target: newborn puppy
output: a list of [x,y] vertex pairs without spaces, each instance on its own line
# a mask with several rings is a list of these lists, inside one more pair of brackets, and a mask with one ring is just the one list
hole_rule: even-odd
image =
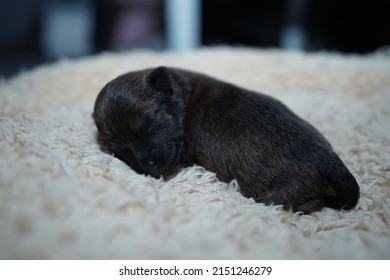
[[138,173],[167,178],[176,174],[181,167],[197,164],[210,171],[215,172],[220,179],[226,182],[236,179],[244,196],[266,204],[283,205],[285,209],[307,213],[319,210],[324,206],[345,210],[353,208],[357,203],[359,196],[359,186],[352,175],[323,136],[311,125],[296,115],[284,105],[272,97],[238,87],[201,74],[174,68],[160,67],[124,74],[108,83],[100,92],[95,103],[93,116],[98,130],[98,140],[102,147],[126,163]]

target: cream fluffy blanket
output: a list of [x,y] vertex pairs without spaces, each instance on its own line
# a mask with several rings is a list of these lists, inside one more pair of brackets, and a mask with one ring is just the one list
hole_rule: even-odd
[[[0,82],[0,258],[7,259],[266,259],[390,259],[390,54],[385,52],[361,56],[323,53],[309,54],[271,50],[216,48],[178,54],[138,51],[122,54],[104,54],[83,59],[61,61],[51,65],[45,65]],[[245,87],[272,95],[280,99],[301,116],[316,126],[327,138],[359,182],[361,189],[361,198],[357,207],[347,212],[328,209],[309,215],[286,212],[276,206],[265,206],[243,197],[236,191],[237,185],[219,182],[214,175],[196,166],[182,170],[176,178],[166,182],[137,174],[122,162],[100,150],[95,138],[96,130],[91,115],[97,93],[109,80],[124,72],[159,65],[175,66],[200,71]]]

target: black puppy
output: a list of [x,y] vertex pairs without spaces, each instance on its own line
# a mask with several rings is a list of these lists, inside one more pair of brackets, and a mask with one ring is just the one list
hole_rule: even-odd
[[239,184],[241,193],[246,197],[253,197],[255,201],[278,205],[282,204],[285,208],[308,213],[319,210],[324,206],[340,209],[351,209],[356,205],[359,197],[359,186],[354,178],[326,140],[316,129],[296,115],[280,102],[269,96],[247,90],[236,86],[201,74],[174,68],[159,67],[154,69],[132,72],[120,76],[107,84],[101,91],[96,100],[93,116],[98,130],[98,140],[102,147],[111,152],[137,172],[154,176],[168,178],[176,173],[182,167],[197,164],[217,174],[220,179],[227,182],[236,179]]

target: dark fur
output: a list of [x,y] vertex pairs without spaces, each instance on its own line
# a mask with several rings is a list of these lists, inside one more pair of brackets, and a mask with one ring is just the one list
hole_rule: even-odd
[[182,167],[197,164],[208,170],[216,173],[221,180],[228,182],[234,179],[238,181],[241,193],[246,197],[253,197],[255,201],[270,204],[283,205],[287,209],[308,213],[319,210],[324,206],[340,209],[351,209],[356,205],[359,197],[359,186],[354,178],[323,136],[313,127],[296,115],[280,102],[269,96],[247,90],[212,78],[201,74],[174,68],[158,67],[158,68],[128,73],[120,76],[107,84],[98,95],[94,110],[94,117],[98,130],[98,140],[103,147],[125,162],[137,172],[157,177],[174,175]]

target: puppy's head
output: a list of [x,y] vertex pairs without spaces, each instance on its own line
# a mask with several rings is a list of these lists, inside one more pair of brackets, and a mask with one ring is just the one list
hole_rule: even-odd
[[159,67],[154,69],[127,73],[109,82],[100,92],[95,103],[93,116],[98,130],[97,138],[102,148],[112,153],[131,167],[136,172],[157,177],[172,175],[178,169],[182,157],[183,143],[183,121],[185,106],[182,101],[173,96],[170,71],[167,67]]

